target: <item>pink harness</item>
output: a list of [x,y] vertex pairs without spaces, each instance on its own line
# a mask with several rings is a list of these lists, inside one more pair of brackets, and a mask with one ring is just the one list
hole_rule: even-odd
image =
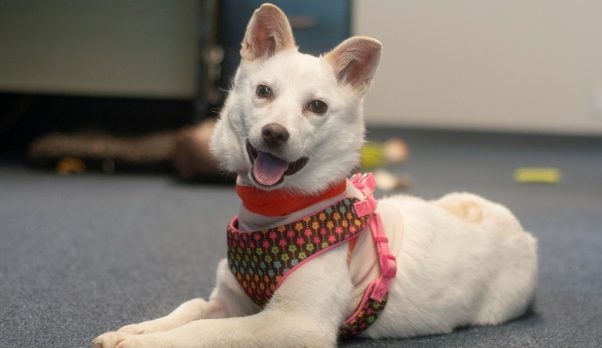
[[363,193],[365,199],[346,198],[319,212],[291,223],[260,231],[244,232],[237,229],[239,219],[235,216],[227,227],[228,261],[229,267],[246,293],[257,305],[264,306],[283,281],[295,270],[305,262],[335,247],[356,237],[369,226],[378,253],[381,275],[369,284],[356,310],[345,321],[340,330],[340,336],[354,336],[366,329],[375,321],[383,310],[387,301],[389,288],[397,269],[395,256],[390,253],[388,239],[383,229],[380,217],[376,211],[377,203],[372,194],[375,188],[375,183],[372,174],[361,176],[357,174],[351,178],[351,183]]

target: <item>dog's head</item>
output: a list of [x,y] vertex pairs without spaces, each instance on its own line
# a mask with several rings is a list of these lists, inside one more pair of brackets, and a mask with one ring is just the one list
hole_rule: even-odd
[[241,63],[237,71],[233,85],[211,140],[211,149],[225,170],[236,172],[244,182],[266,190],[282,188],[301,193],[314,193],[322,190],[332,183],[350,174],[359,161],[359,151],[364,139],[364,124],[362,116],[362,100],[369,87],[379,61],[381,45],[377,40],[364,37],[353,37],[343,42],[331,51],[320,57],[299,53],[295,44],[290,25],[284,13],[274,5],[263,4],[253,15],[248,25],[241,49]]

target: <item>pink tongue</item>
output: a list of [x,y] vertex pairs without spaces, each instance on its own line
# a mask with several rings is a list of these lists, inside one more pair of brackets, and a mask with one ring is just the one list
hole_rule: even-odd
[[259,153],[253,165],[253,176],[257,182],[265,186],[271,186],[277,183],[281,180],[289,166],[288,162],[279,159],[265,152],[259,152]]

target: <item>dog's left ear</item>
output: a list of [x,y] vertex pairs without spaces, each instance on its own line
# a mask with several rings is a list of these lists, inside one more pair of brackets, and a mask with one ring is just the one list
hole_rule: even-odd
[[290,24],[286,16],[281,9],[271,4],[264,4],[255,11],[247,26],[240,53],[243,60],[254,60],[258,58],[268,58],[283,49],[296,47]]
[[333,68],[338,81],[343,84],[348,84],[361,94],[365,93],[369,88],[379,62],[382,45],[380,41],[367,37],[353,37],[344,41],[323,57]]

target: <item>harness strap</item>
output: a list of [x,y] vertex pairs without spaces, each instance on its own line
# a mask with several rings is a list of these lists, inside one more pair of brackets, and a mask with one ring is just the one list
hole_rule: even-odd
[[377,203],[373,196],[373,193],[376,187],[376,182],[371,172],[363,175],[358,173],[351,177],[351,183],[363,193],[365,199],[354,204],[357,215],[361,217],[369,215],[369,219],[368,223],[377,249],[378,259],[381,271],[380,276],[369,285],[368,289],[369,297],[377,301],[382,301],[386,295],[393,279],[397,271],[397,266],[396,257],[390,252],[388,239],[384,230],[380,216],[376,212]]

